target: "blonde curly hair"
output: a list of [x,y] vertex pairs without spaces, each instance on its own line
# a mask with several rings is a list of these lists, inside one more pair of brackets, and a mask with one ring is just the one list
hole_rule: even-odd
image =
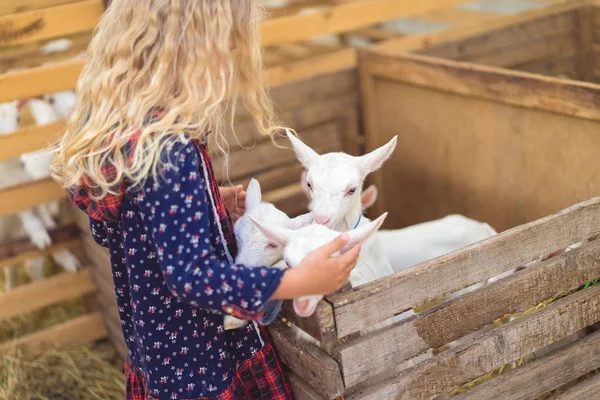
[[[270,135],[279,128],[275,122],[272,105],[264,89],[258,25],[261,10],[254,0],[113,0],[98,25],[89,48],[85,65],[76,87],[77,105],[67,124],[66,132],[58,143],[52,168],[54,178],[65,188],[79,185],[84,181],[93,191],[94,197],[101,198],[110,193],[124,180],[135,186],[158,171],[159,157],[165,146],[182,137],[203,140],[203,134],[210,130],[210,144],[226,156],[228,151],[226,132],[233,132],[233,120],[239,95],[261,134]],[[161,117],[144,125],[144,119],[157,107],[165,111]],[[134,139],[136,144],[132,154],[127,154],[128,145]],[[108,175],[102,172],[110,165],[114,172]]]

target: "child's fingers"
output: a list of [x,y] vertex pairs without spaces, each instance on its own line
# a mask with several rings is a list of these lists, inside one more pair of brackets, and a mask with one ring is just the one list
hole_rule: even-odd
[[329,258],[335,253],[341,250],[349,240],[349,236],[348,233],[343,233],[332,241],[326,244],[315,250],[320,255],[325,258]]
[[358,260],[360,253],[361,245],[357,244],[350,250],[339,257],[339,261],[344,265],[346,270],[352,270],[355,266]]

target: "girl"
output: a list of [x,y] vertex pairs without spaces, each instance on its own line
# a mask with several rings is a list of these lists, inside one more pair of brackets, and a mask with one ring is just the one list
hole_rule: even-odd
[[207,140],[227,159],[224,135],[234,114],[239,91],[258,131],[266,135],[276,131],[272,109],[263,87],[255,1],[249,0],[114,0],[99,23],[77,88],[78,102],[55,156],[54,177],[69,191],[72,202],[88,214],[95,241],[109,249],[120,316],[129,354],[126,366],[127,399],[289,399],[293,397],[268,338],[255,322],[240,330],[223,331],[224,314],[255,321],[260,320],[266,301],[333,292],[343,285],[357,261],[359,247],[339,257],[329,257],[347,242],[345,235],[310,255],[297,269],[285,271],[254,266],[232,265],[236,249],[231,222],[225,203],[236,209],[236,197],[244,197],[240,189],[218,190],[208,152]]

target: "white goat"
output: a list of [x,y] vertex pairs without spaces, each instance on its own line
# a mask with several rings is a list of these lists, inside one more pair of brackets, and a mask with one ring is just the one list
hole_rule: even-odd
[[[311,223],[313,215],[309,214],[302,215],[295,218],[291,218],[271,204],[261,202],[261,189],[258,181],[252,179],[248,185],[245,203],[247,212],[234,224],[234,231],[238,247],[238,252],[235,263],[250,266],[264,266],[278,268],[286,268],[285,263],[281,262],[283,255],[283,246],[277,242],[270,240],[255,227],[249,218],[257,218],[280,227],[291,229],[297,229]],[[227,330],[245,326],[247,322],[230,316],[226,316],[224,324]]]
[[[6,186],[21,183],[30,179],[39,179],[49,176],[48,167],[52,159],[48,150],[44,149],[35,152],[21,155],[20,160],[11,160],[0,163],[4,178],[0,178],[0,186]],[[33,210],[26,210],[19,213],[23,228],[26,234],[38,248],[42,249],[51,245],[51,239],[47,230],[57,226],[53,218],[58,212],[59,206],[58,202],[52,202],[46,205],[39,205]],[[18,101],[0,104],[0,134],[8,134],[18,129],[19,116]],[[37,124],[42,125],[57,121],[58,117],[50,105],[42,100],[32,99],[27,102]],[[53,259],[67,271],[76,271],[80,266],[80,262],[68,250],[62,250],[52,254]],[[33,280],[43,279],[43,257],[28,260],[25,264],[26,268]],[[11,289],[15,284],[16,266],[5,267],[6,289]],[[2,237],[6,239],[15,237]]]

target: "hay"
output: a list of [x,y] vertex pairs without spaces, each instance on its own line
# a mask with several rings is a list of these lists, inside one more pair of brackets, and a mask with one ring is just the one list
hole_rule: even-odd
[[114,350],[110,343],[106,342],[101,344],[86,346],[64,351],[52,350],[42,353],[28,352],[23,349],[14,351],[10,354],[3,355],[0,361],[0,400],[123,400],[125,390],[123,372],[117,365],[123,366],[121,362],[116,359]]

